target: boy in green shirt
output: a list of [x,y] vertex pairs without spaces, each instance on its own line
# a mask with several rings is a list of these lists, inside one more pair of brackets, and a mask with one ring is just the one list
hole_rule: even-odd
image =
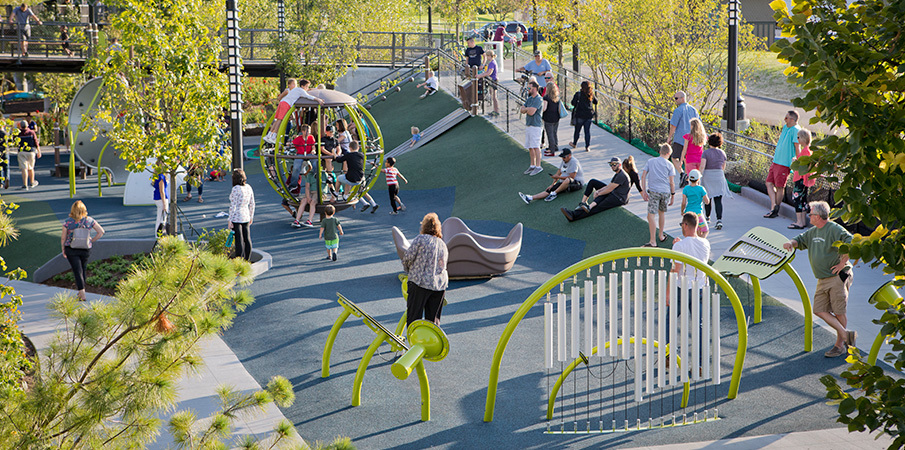
[[328,252],[327,260],[337,261],[337,257],[339,242],[339,236],[344,234],[339,220],[334,217],[335,209],[334,205],[327,205],[324,210],[326,216],[321,222],[321,228],[319,234],[319,239],[323,238]]
[[818,281],[814,296],[813,312],[836,330],[837,338],[834,347],[825,353],[825,357],[836,357],[846,353],[846,346],[855,346],[857,332],[847,330],[846,308],[849,289],[853,280],[852,269],[848,255],[839,253],[838,248],[832,245],[838,241],[850,243],[853,236],[840,225],[828,220],[830,208],[826,201],[809,202],[810,210],[808,215],[814,227],[789,241],[782,246],[787,250],[795,248],[808,250],[809,260],[814,274]]

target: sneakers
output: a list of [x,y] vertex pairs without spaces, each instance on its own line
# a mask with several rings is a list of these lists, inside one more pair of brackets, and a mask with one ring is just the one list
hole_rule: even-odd
[[429,94],[426,92],[419,97],[419,98],[423,99],[427,97],[426,96]]
[[401,204],[398,209],[402,212],[406,211],[406,206],[403,204]]
[[536,168],[533,166],[529,166],[529,168],[528,169],[524,171],[524,174],[528,175]]
[[722,229],[723,225],[721,220],[717,220],[716,224],[715,225],[715,229],[719,230]]
[[301,228],[302,226],[302,225],[298,220],[294,220],[291,224],[292,227],[295,228]]
[[547,157],[551,157],[555,156],[555,152],[549,151],[550,150],[545,150],[544,152],[544,156]]
[[17,188],[20,190],[28,190],[29,188],[29,186],[28,185],[24,185]]
[[267,143],[271,144],[275,144],[276,142],[276,133],[270,132],[263,137],[263,140]]
[[338,254],[334,253],[332,255],[332,261],[337,261],[337,255]]
[[568,210],[565,208],[561,208],[561,211],[568,221],[571,222],[574,220],[572,212]]
[[582,202],[579,204],[579,208],[581,208],[584,212],[589,213],[590,213],[590,207],[588,203],[586,202]]
[[370,204],[366,203],[362,208],[360,212],[364,212],[368,209],[370,208]]
[[688,183],[688,174],[686,173],[681,173],[680,176],[680,188],[684,188]]
[[552,192],[544,199],[547,203],[548,202],[555,200],[557,198],[557,194],[556,192]]
[[391,211],[390,213],[389,211],[389,215],[395,215],[399,214],[395,211]]
[[301,225],[304,225],[306,227],[313,228],[314,226],[314,224],[310,221],[312,220],[307,220]]
[[845,353],[845,349],[835,346],[829,350],[825,353],[825,357],[830,358],[834,358],[840,356]]
[[533,199],[529,196],[521,192],[518,193],[518,194],[521,199],[527,204],[530,204],[532,200]]
[[846,345],[850,347],[856,347],[857,332],[855,331],[847,331]]
[[371,213],[372,214],[374,214],[379,207],[380,206],[376,204],[372,206]]
[[36,179],[30,186],[30,188],[34,188],[38,186],[39,184],[39,183]]
[[532,172],[529,173],[530,176],[534,176],[543,172],[545,170],[541,167],[535,167]]

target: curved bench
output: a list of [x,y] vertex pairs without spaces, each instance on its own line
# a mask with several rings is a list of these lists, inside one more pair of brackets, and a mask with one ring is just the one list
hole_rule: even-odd
[[[523,230],[523,226],[520,222],[514,226],[507,236],[503,237],[490,236],[474,232],[460,219],[456,217],[450,217],[444,221],[441,227],[444,241],[447,245],[449,254],[447,264],[447,271],[450,278],[490,277],[504,273],[511,269],[520,253]],[[397,227],[392,227],[392,233],[398,256],[402,259],[410,244],[404,235]]]

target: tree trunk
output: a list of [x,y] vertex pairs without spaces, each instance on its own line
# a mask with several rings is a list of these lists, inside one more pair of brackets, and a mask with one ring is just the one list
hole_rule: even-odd
[[169,174],[170,178],[169,212],[168,217],[168,227],[171,235],[176,235],[176,217],[177,212],[176,207],[177,207],[176,192],[176,172],[172,170]]

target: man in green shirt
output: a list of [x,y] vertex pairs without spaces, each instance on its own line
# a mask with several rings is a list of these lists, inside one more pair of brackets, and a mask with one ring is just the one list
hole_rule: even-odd
[[839,253],[838,248],[833,245],[837,241],[851,243],[852,235],[840,225],[828,220],[830,208],[826,201],[809,202],[810,210],[808,215],[814,227],[789,241],[782,246],[787,250],[795,248],[808,250],[809,260],[814,274],[818,281],[814,296],[814,314],[821,318],[836,331],[837,337],[834,347],[825,353],[825,357],[836,357],[846,353],[846,346],[855,346],[856,332],[847,330],[846,308],[849,289],[853,280],[852,269],[848,255]]

